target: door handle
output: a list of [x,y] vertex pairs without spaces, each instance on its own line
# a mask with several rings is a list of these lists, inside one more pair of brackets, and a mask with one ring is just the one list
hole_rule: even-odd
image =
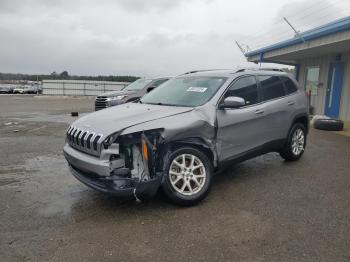
[[257,109],[257,111],[256,109],[254,113],[257,114],[263,114],[264,112],[265,111],[261,109]]
[[295,104],[295,102],[293,101],[288,101],[287,105],[288,104],[290,106]]

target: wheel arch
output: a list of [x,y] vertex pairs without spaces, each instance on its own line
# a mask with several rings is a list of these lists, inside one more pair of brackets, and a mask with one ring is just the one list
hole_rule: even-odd
[[306,114],[299,114],[295,116],[292,123],[291,127],[295,124],[297,123],[301,123],[303,126],[304,124],[304,126],[307,134],[309,131],[309,116]]
[[206,155],[210,161],[213,167],[215,168],[217,167],[216,158],[217,160],[215,153],[208,143],[202,138],[198,137],[191,137],[189,138],[181,139],[168,142],[166,145],[167,150],[172,150],[172,151],[182,147],[191,147],[200,151]]

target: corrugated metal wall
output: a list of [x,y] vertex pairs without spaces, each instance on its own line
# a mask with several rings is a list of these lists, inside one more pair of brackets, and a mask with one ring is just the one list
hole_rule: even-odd
[[[325,111],[325,107],[326,93],[328,82],[328,77],[329,67],[331,63],[336,61],[335,55],[326,55],[328,56],[323,56],[305,59],[299,62],[301,67],[300,68],[299,82],[305,89],[306,71],[307,67],[320,66],[319,82],[324,84],[318,89],[317,95],[311,97],[311,104],[315,110],[315,114],[323,115]],[[343,53],[341,62],[345,62],[345,67],[343,83],[341,100],[340,109],[340,119],[350,121],[350,53]]]
[[120,82],[98,81],[92,81],[70,80],[43,80],[43,94],[47,95],[80,96],[94,96],[110,91],[115,91],[120,90],[130,83],[124,82]]
[[343,54],[343,59],[345,62],[344,79],[342,92],[341,103],[340,114],[340,118],[347,121],[350,121],[350,53],[345,53],[347,54]]
[[320,83],[324,84],[318,88],[317,95],[312,95],[311,98],[311,104],[314,108],[314,113],[323,115],[324,114],[324,110],[326,93],[328,77],[329,64],[331,60],[329,56],[323,56],[325,57],[310,58],[306,59],[301,62],[301,66],[299,80],[300,84],[305,88],[306,83],[306,72],[308,67],[320,66],[319,81]]

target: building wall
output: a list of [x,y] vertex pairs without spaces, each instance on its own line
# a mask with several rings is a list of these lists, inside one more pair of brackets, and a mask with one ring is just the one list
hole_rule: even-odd
[[344,57],[344,61],[346,61],[344,75],[344,80],[342,94],[341,101],[340,118],[347,121],[350,121],[350,52],[343,55]]
[[[331,63],[336,61],[335,55],[327,55],[323,56],[308,58],[298,61],[300,65],[299,79],[299,83],[305,88],[306,76],[307,67],[320,66],[319,83],[320,81],[321,85],[318,89],[317,95],[311,96],[311,104],[314,108],[314,114],[319,114],[323,115],[325,111],[325,107],[326,93],[328,82],[328,75],[330,64]],[[340,108],[340,119],[350,121],[350,52],[348,53],[343,53],[341,61],[345,63],[344,77],[343,82],[341,101]]]
[[62,95],[85,96],[94,96],[110,91],[115,91],[120,90],[130,83],[122,82],[96,81],[67,80],[43,80],[43,94],[48,95]]

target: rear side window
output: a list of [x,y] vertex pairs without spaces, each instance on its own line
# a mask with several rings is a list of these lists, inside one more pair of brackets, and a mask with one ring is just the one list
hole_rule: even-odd
[[281,77],[282,81],[284,84],[286,92],[286,95],[288,95],[297,91],[298,90],[296,86],[293,82],[292,80],[287,77]]
[[245,77],[240,78],[235,82],[234,82],[228,90],[225,95],[225,98],[231,96],[240,97],[246,100],[246,105],[250,105],[258,103],[258,91],[256,79],[254,76],[247,76]]
[[261,88],[262,98],[264,101],[274,99],[285,96],[284,86],[282,82],[278,76],[258,76],[260,82]]

